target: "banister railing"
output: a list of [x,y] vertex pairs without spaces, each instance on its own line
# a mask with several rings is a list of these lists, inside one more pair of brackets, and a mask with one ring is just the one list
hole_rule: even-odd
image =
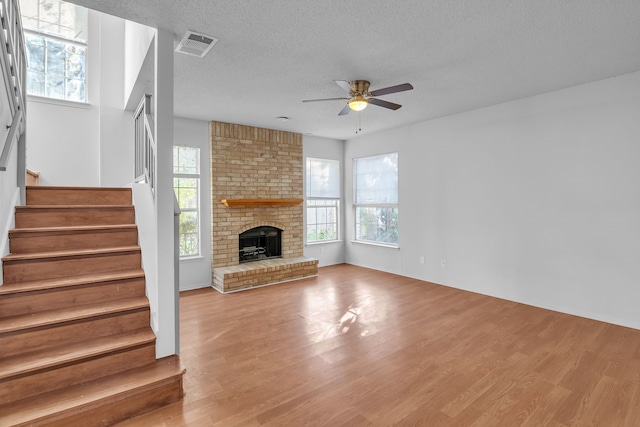
[[155,198],[155,185],[156,179],[155,174],[156,152],[156,146],[153,134],[153,119],[151,113],[151,95],[144,95],[134,114],[135,128],[135,153],[134,166],[135,182],[147,182]]
[[0,65],[3,77],[0,83],[0,90],[4,90],[7,95],[10,123],[0,123],[8,132],[0,140],[0,171],[5,171],[12,145],[25,130],[26,92],[25,88],[26,74],[26,60],[23,29],[22,25],[19,5],[17,0],[0,0]]

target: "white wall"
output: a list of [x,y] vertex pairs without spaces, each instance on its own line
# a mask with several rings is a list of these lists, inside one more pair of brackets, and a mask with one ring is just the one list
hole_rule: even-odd
[[99,186],[100,172],[99,152],[100,52],[100,14],[91,11],[88,16],[89,22],[87,57],[87,74],[88,78],[87,91],[88,100],[87,104],[60,102],[29,96],[27,102],[27,149],[26,158],[28,168],[41,173],[40,178],[41,185],[82,186]]
[[132,113],[123,110],[124,102],[124,57],[123,53],[125,26],[125,20],[108,15],[101,14],[101,23],[100,68],[100,158],[100,186],[114,186],[118,187],[130,184],[134,177],[134,150],[133,146],[134,136],[134,123]]
[[157,336],[156,347],[157,358],[179,353],[179,289],[174,269],[180,267],[175,262],[174,209],[173,170],[174,110],[173,35],[169,30],[158,29],[156,34],[155,51],[155,65],[156,75],[154,96],[152,101],[154,114],[154,135],[156,143],[156,182],[155,197],[156,231],[158,247],[157,256],[157,283],[146,286],[157,286],[158,294],[158,307],[151,310],[157,309],[159,329],[155,331]]
[[146,295],[149,301],[151,311],[150,316],[151,326],[154,332],[159,330],[159,316],[157,308],[159,304],[159,287],[152,285],[158,283],[158,240],[156,232],[157,227],[155,215],[155,203],[149,183],[134,183],[132,186],[132,197],[135,208],[135,219],[138,230],[138,238],[141,249],[142,261],[142,267],[145,273],[146,288],[145,289]]
[[89,32],[87,54],[88,100],[87,104],[51,100],[44,98],[28,97],[27,146],[27,168],[41,173],[41,185],[80,186],[123,186],[131,182],[133,173],[133,122],[131,114],[123,111],[124,75],[123,68],[124,20],[90,10],[89,17]]
[[201,172],[200,195],[200,203],[201,207],[200,216],[201,220],[200,224],[201,256],[180,260],[180,290],[182,291],[211,286],[211,194],[210,173],[209,122],[180,118],[175,118],[174,123],[174,145],[181,145],[200,148],[200,168]]
[[40,185],[77,186],[98,186],[100,173],[99,152],[99,110],[97,106],[77,106],[36,101],[30,97],[27,102],[28,115],[27,126],[27,167],[34,171],[40,172]]
[[[640,288],[636,285],[640,272],[640,171],[640,72],[538,96],[349,140],[345,148],[345,187],[347,206],[347,262],[379,269],[489,295],[640,329]],[[399,250],[353,243],[352,177],[351,158],[398,150],[399,156],[399,207],[400,223]],[[447,269],[441,268],[441,260],[447,260]],[[419,264],[419,256],[425,256],[425,264]]]
[[135,109],[141,98],[143,93],[152,94],[153,88],[153,66],[155,59],[153,58],[154,52],[151,48],[155,34],[155,29],[147,26],[130,21],[125,21],[124,34],[124,62],[123,73],[124,71],[123,100],[129,109]]
[[[303,158],[304,176],[306,180],[306,157],[336,160],[340,161],[341,175],[341,182],[344,182],[344,141],[340,140],[330,139],[307,135],[303,135]],[[344,192],[343,192],[340,202],[342,215],[339,221],[340,231],[339,229],[340,240],[336,242],[318,243],[307,244],[305,232],[305,242],[304,255],[318,259],[320,267],[330,265],[343,263],[345,258],[344,231]],[[306,226],[306,208],[304,211]],[[303,187],[306,188],[306,182]]]
[[[7,168],[5,171],[0,171],[0,233],[0,259],[9,253],[9,243],[8,234],[9,230],[13,228],[15,223],[15,206],[20,203],[20,193],[17,181],[17,170],[18,144],[15,140],[8,159]],[[2,269],[2,263],[0,260],[0,286],[3,282]]]

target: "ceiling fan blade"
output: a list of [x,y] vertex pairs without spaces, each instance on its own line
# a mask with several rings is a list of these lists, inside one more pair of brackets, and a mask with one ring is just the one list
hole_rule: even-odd
[[326,101],[341,100],[345,100],[350,99],[345,97],[341,97],[339,98],[332,98],[314,99],[304,100],[301,102],[311,102]]
[[396,110],[402,107],[402,105],[374,98],[369,98],[367,103],[371,104],[390,109],[395,110]]
[[348,93],[351,94],[352,89],[349,82],[342,80],[334,80],[335,83]]
[[389,87],[375,90],[371,92],[370,93],[371,96],[380,96],[395,93],[414,89],[412,85],[408,83],[398,85]]
[[339,114],[337,115],[341,116],[349,114],[349,113],[351,110],[351,109],[348,104],[339,112]]

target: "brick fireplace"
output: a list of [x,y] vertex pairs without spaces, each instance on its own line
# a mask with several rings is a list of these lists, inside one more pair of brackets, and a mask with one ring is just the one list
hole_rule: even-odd
[[[317,275],[317,260],[303,256],[303,163],[301,134],[219,122],[210,122],[211,146],[212,228],[212,284],[218,290],[225,293]],[[280,230],[281,258],[273,259],[257,259],[252,262],[240,262],[243,255],[239,252],[239,235],[245,231],[261,227],[272,227]]]

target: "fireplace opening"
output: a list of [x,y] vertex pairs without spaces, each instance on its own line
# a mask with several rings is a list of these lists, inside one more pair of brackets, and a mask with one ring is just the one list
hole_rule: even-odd
[[261,226],[245,231],[239,235],[239,262],[243,263],[273,258],[281,258],[282,254],[281,245],[281,238],[282,230],[275,227],[267,226]]

